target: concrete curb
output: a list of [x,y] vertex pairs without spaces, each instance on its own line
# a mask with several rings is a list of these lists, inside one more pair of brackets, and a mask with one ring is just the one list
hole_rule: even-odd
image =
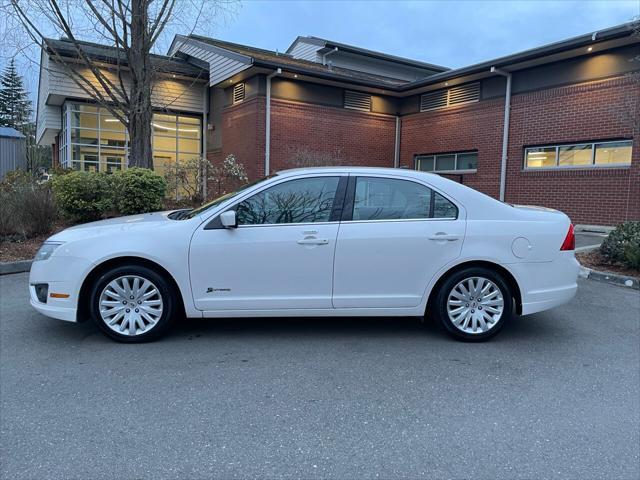
[[31,260],[22,260],[24,261],[8,262],[0,262],[0,275],[5,275],[10,274],[27,272],[30,270],[32,262]]
[[637,290],[640,290],[640,280],[633,277],[621,275],[605,272],[597,271],[581,266],[579,276],[588,279],[601,282],[608,283],[620,286]]

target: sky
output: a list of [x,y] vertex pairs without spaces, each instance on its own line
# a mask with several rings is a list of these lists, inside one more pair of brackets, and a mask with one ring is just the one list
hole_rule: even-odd
[[[234,5],[232,13],[226,15],[215,23],[211,22],[195,32],[225,40],[283,52],[298,35],[312,35],[373,50],[453,68],[465,66],[624,23],[640,16],[640,0],[524,1],[401,1],[350,1],[243,0]],[[37,88],[37,68],[25,68],[26,84],[34,95]],[[0,68],[4,68],[5,58],[0,58]]]
[[568,1],[359,1],[282,1],[246,0],[240,4],[235,17],[216,27],[210,33],[218,38],[268,49],[284,51],[298,35],[312,35],[369,49],[454,68],[469,65],[630,21],[640,15],[640,0]]

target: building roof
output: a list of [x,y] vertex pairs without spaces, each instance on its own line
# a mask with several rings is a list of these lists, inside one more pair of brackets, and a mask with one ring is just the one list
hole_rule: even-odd
[[293,72],[313,75],[335,80],[348,81],[378,88],[395,87],[408,83],[407,81],[336,66],[323,65],[319,63],[301,59],[297,59],[288,54],[248,46],[191,34],[189,38],[252,58],[253,65],[274,68],[279,67]]
[[0,127],[0,137],[21,138],[25,138],[25,135],[24,135],[18,131],[13,128],[9,127]]
[[[574,37],[561,41],[548,44],[542,46],[468,66],[436,74],[426,78],[409,83],[399,88],[403,91],[455,78],[488,70],[492,67],[507,69],[518,64],[523,65],[534,60],[591,45],[606,40],[612,40],[632,36],[640,27],[640,21],[635,21]],[[640,38],[636,38],[636,42],[640,43]],[[586,50],[580,54],[587,54]]]
[[287,54],[290,52],[297,41],[306,41],[309,43],[314,43],[328,49],[338,48],[338,50],[353,53],[378,59],[420,68],[428,69],[438,72],[446,71],[451,69],[446,67],[403,57],[388,54],[334,41],[314,36],[298,36],[287,50]]
[[[208,71],[179,58],[162,55],[152,54],[151,61],[154,67],[160,72],[198,78],[208,78]],[[96,61],[107,63],[115,64],[119,61],[121,65],[127,66],[126,57],[122,50],[114,46],[108,46],[90,42],[81,41],[77,41],[87,56]],[[75,43],[68,39],[64,38],[62,39],[45,39],[46,48],[48,53],[52,54],[56,53],[63,57],[77,58],[78,54]]]

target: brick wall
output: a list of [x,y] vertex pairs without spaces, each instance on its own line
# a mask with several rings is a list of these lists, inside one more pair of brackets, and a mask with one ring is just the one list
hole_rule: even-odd
[[[221,126],[222,132],[222,148],[208,151],[206,156],[213,164],[220,164],[227,155],[233,154],[238,162],[245,166],[250,180],[255,180],[264,176],[265,108],[264,97],[255,97],[223,109]],[[211,183],[208,189],[208,197],[216,196],[218,187]]]
[[[640,84],[637,76],[627,76],[611,80],[538,91],[514,96],[512,102],[506,201],[510,202],[541,205],[562,210],[570,216],[575,223],[603,225],[612,225],[628,220],[640,220],[640,136],[638,131],[640,91]],[[614,139],[634,138],[631,168],[540,171],[524,171],[524,147],[530,145]]]
[[[507,202],[540,205],[559,209],[570,215],[574,223],[612,225],[627,220],[640,219],[640,146],[639,119],[640,84],[636,75],[603,81],[514,95],[512,101],[506,198]],[[363,113],[339,108],[272,99],[271,136],[271,172],[300,165],[293,160],[301,151],[345,165],[393,166],[395,133],[395,117]],[[444,110],[413,114],[402,117],[400,160],[402,166],[414,168],[414,154],[478,150],[478,173],[449,177],[497,198],[499,194],[500,166],[504,102],[499,98]],[[633,158],[631,168],[540,171],[523,171],[524,146],[634,137]],[[222,123],[222,148],[207,154],[216,163],[232,152],[247,169],[251,180],[264,176],[264,97],[258,97],[224,109]]]
[[272,171],[299,166],[293,159],[301,152],[322,159],[331,159],[333,164],[348,165],[393,167],[394,159],[395,117],[361,112],[339,108],[272,99],[271,136],[271,159]]
[[[474,150],[478,150],[478,168],[477,173],[463,175],[461,181],[466,185],[495,197],[499,196],[499,184],[504,104],[502,100],[489,100],[443,110],[426,112],[409,115],[402,118],[401,143],[400,157],[402,166],[414,168],[414,155],[419,154],[428,154]],[[453,180],[460,181],[460,176],[447,176]]]
[[[506,187],[506,202],[539,205],[561,210],[569,215],[574,223],[612,225],[628,220],[640,220],[640,147],[639,118],[640,84],[637,76],[628,76],[610,80],[543,90],[513,96],[511,114]],[[479,156],[477,173],[449,177],[497,198],[499,194],[500,166],[504,103],[502,99],[494,99],[452,109],[410,115],[402,118],[401,165],[414,168],[414,155],[422,153],[442,153],[477,149]],[[524,171],[524,146],[611,139],[629,138],[634,138],[632,165],[628,168],[533,171]]]

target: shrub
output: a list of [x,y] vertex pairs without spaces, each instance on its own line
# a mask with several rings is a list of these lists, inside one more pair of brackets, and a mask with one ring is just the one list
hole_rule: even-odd
[[130,168],[128,169],[114,173],[111,177],[111,181],[113,197],[113,205],[118,213],[126,215],[135,214],[161,210],[163,206],[163,201],[167,187],[165,180],[162,176],[150,170],[142,168]]
[[84,222],[98,220],[113,207],[111,183],[106,173],[84,172],[75,171],[64,175],[54,176],[51,182],[56,201],[62,213],[74,221]]
[[57,217],[57,213],[52,192],[49,185],[39,185],[34,178],[27,174],[10,172],[0,186],[0,236],[6,237],[15,236],[26,238],[50,232]]
[[624,263],[631,268],[640,269],[640,242],[636,241],[635,243],[630,243],[625,247],[624,252]]
[[602,254],[612,261],[627,263],[631,260],[633,262],[634,256],[640,248],[640,221],[633,221],[624,223],[615,228],[608,236],[601,245],[600,250]]

